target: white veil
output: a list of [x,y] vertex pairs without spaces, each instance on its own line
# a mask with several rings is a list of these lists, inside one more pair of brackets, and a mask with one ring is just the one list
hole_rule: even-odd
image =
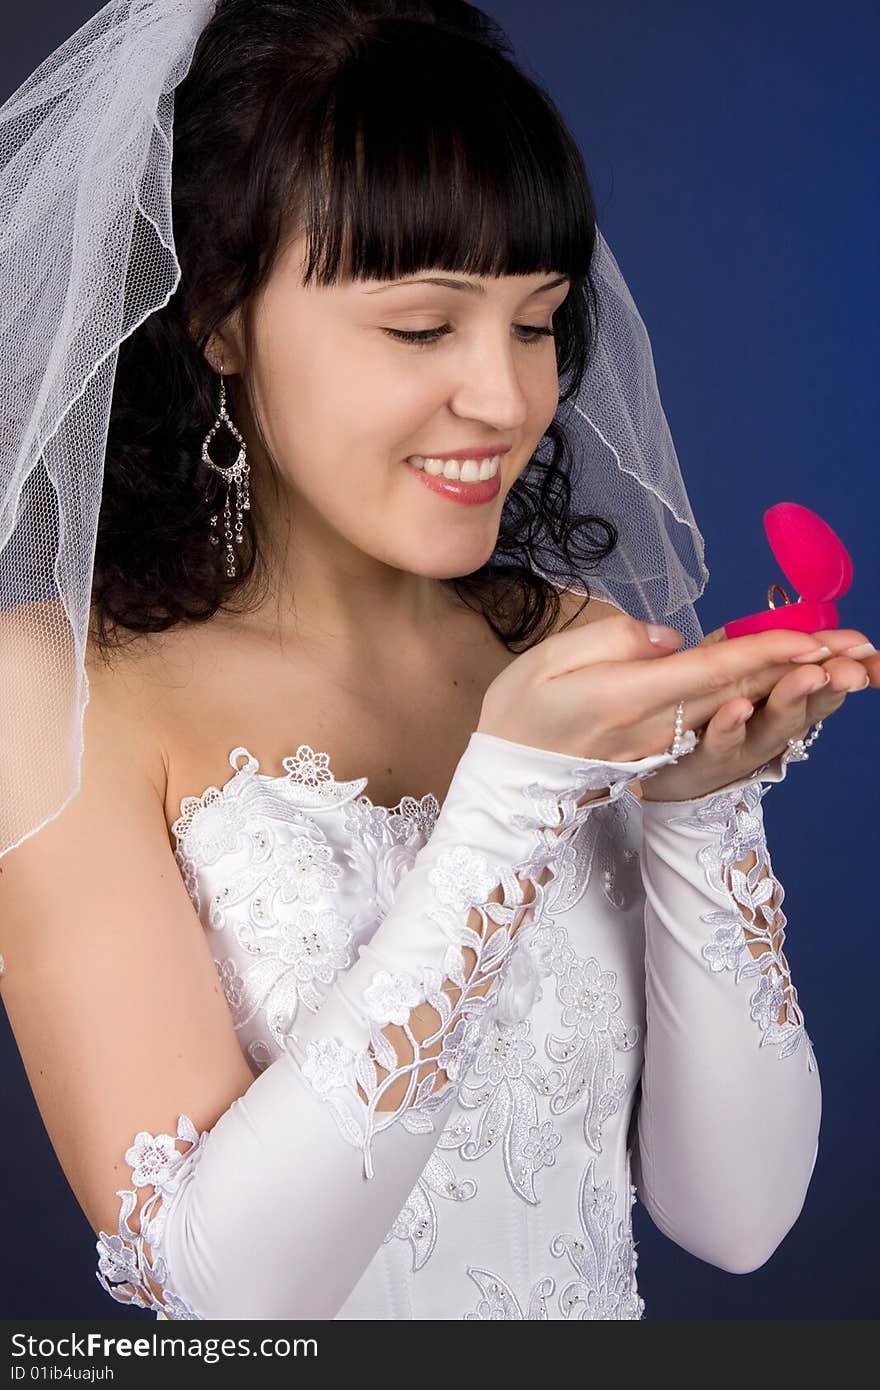
[[[214,0],[112,0],[47,58],[0,108],[0,409],[3,425],[0,447],[0,857],[55,818],[79,789],[88,683],[84,665],[107,433],[119,345],[174,294],[180,280],[171,211],[174,88],[186,77],[200,33],[214,13]],[[691,646],[704,635],[692,606],[707,583],[703,539],[695,522],[659,396],[648,335],[610,249],[600,234],[594,266],[599,312],[597,351],[576,396],[560,408],[559,417],[573,443],[572,505],[613,520],[620,542],[604,565],[589,577],[589,590],[640,618],[672,622]]]

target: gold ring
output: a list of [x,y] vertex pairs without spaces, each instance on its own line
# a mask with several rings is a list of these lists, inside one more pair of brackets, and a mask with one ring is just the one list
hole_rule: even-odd
[[772,583],[768,588],[767,594],[768,596],[768,608],[772,610],[776,608],[777,604],[773,600],[773,591],[778,590],[782,595],[786,605],[790,605],[791,601],[788,596],[784,588],[779,583]]

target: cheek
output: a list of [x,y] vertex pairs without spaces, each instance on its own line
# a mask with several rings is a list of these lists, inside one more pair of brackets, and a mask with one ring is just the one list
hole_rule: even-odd
[[367,354],[357,354],[336,336],[305,328],[301,334],[269,338],[262,357],[264,390],[263,409],[272,433],[268,434],[280,461],[298,468],[301,461],[327,461],[344,468],[346,459],[363,447],[365,436],[371,432],[384,404],[381,392],[377,389],[376,372]]
[[541,434],[552,420],[559,403],[559,383],[554,354],[548,353],[549,362],[541,371],[536,373],[534,381],[530,383],[528,393],[530,417],[541,423]]
[[335,494],[355,499],[362,493],[368,473],[380,489],[397,481],[391,465],[399,465],[414,439],[423,436],[425,423],[442,405],[436,374],[409,371],[368,339],[351,342],[340,335],[315,333],[266,339],[261,360],[261,408],[268,439],[280,467],[294,485],[319,502]]

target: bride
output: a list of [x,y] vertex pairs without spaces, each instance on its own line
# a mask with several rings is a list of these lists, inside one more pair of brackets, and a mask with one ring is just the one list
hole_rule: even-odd
[[[786,776],[789,744],[880,675],[880,663],[857,630],[702,636],[690,602],[705,579],[694,523],[686,560],[664,537],[672,497],[687,498],[659,413],[649,349],[597,221],[583,160],[549,97],[514,64],[501,31],[478,8],[451,0],[142,0],[122,19],[108,7],[67,44],[102,61],[106,150],[119,114],[110,98],[166,74],[173,94],[173,247],[181,278],[163,300],[160,213],[140,220],[120,272],[153,308],[122,337],[113,382],[95,377],[51,447],[82,446],[82,418],[105,388],[109,408],[82,661],[87,682],[79,785],[34,779],[6,804],[0,896],[3,1001],[52,1146],[97,1239],[97,1279],[111,1296],[170,1319],[641,1318],[630,1210],[637,1195],[668,1238],[719,1268],[745,1273],[764,1264],[798,1218],[816,1160],[821,1104],[818,1068],[783,948],[785,918],[764,835],[761,798]],[[46,680],[50,630],[73,612],[25,583],[37,555],[38,495],[8,545],[2,639],[9,698],[2,753],[22,770],[60,768],[76,689]],[[172,149],[154,138],[165,90],[144,104],[143,137],[160,172]],[[69,468],[58,506],[79,506],[87,473]]]

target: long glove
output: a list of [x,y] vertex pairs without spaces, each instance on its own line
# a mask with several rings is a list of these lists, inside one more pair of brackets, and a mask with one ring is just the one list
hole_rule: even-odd
[[138,1202],[134,1190],[123,1191],[118,1234],[98,1238],[99,1282],[117,1300],[153,1308],[164,1318],[333,1319],[392,1226],[439,1139],[435,1116],[449,1104],[479,1042],[520,930],[537,930],[543,913],[546,883],[554,877],[570,840],[593,809],[617,798],[629,784],[678,759],[666,753],[623,764],[575,758],[475,731],[457,767],[428,843],[420,849],[387,914],[355,963],[287,1040],[287,1050],[200,1136],[186,1115],[179,1118],[178,1137],[191,1145],[181,1154],[173,1136],[139,1133],[126,1155],[135,1186],[154,1186],[138,1215],[138,1231],[127,1222]]
[[785,935],[784,890],[773,872],[765,834],[762,801],[772,783],[783,780],[788,766],[779,757],[752,776],[703,797],[677,802],[644,801],[641,867],[646,896],[646,1037],[633,1176],[640,1197],[658,1228],[695,1256],[730,1272],[752,1272],[770,1257],[801,1212],[817,1156],[822,1099],[818,1068],[782,947]]

